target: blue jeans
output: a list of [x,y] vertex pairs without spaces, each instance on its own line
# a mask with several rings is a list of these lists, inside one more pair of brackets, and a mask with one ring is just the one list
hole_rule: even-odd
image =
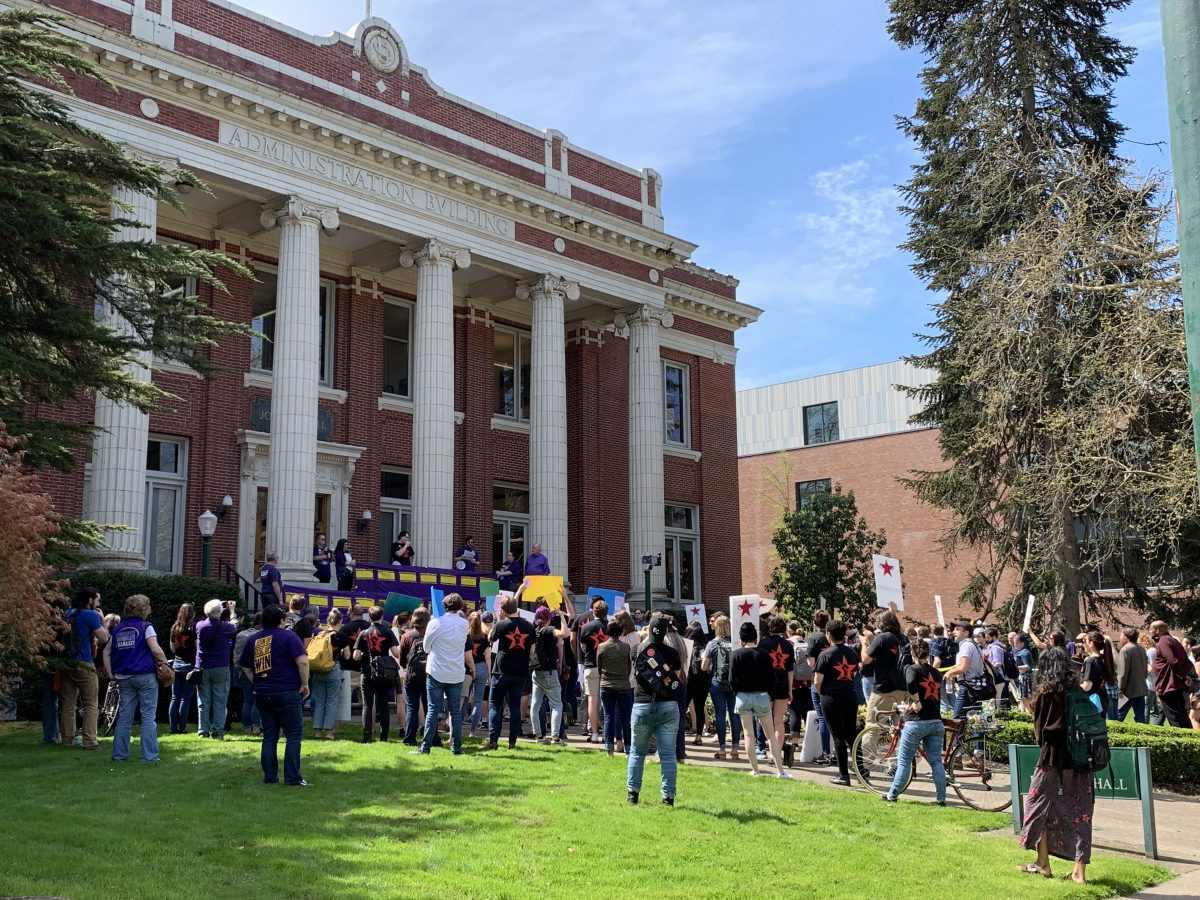
[[450,723],[450,742],[452,754],[462,753],[461,731],[462,719],[462,704],[461,700],[462,682],[452,683],[444,683],[427,674],[427,713],[423,739],[419,749],[427,753],[438,733],[437,728],[440,717],[448,712]]
[[606,748],[609,752],[613,751],[616,740],[622,740],[626,753],[629,753],[632,742],[631,723],[634,693],[632,689],[619,690],[601,686],[600,698],[604,711],[604,740]]
[[302,703],[298,690],[276,693],[259,693],[254,696],[262,718],[263,736],[260,758],[265,783],[278,783],[278,743],[281,730],[286,738],[284,758],[284,782],[294,786],[302,781],[300,769],[301,746],[303,733],[303,720]]
[[252,727],[257,727],[261,725],[261,717],[254,697],[252,680],[246,678],[245,674],[239,670],[238,675],[238,682],[242,692],[242,717],[243,731]]
[[204,669],[202,680],[197,691],[199,732],[213,736],[224,736],[226,713],[230,680],[230,670],[226,665],[216,668]]
[[714,679],[710,691],[714,706],[715,714],[716,732],[719,749],[723,752],[726,748],[726,720],[728,716],[730,736],[733,750],[737,750],[741,740],[741,728],[740,719],[734,712],[734,705],[735,695],[730,685],[721,683]]
[[157,762],[159,758],[156,724],[156,716],[158,696],[158,683],[154,672],[118,679],[118,687],[120,694],[120,706],[115,728],[112,757],[113,761],[126,761],[129,756],[132,727],[135,715],[140,706],[141,716],[140,758],[142,762]]
[[645,758],[649,749],[650,739],[654,736],[661,765],[661,788],[663,798],[675,798],[677,761],[675,753],[676,738],[679,731],[680,713],[679,704],[674,700],[651,703],[645,702],[634,704],[632,714],[632,747],[629,756],[627,775],[627,790],[634,793],[640,792]]
[[43,673],[41,677],[42,687],[43,743],[57,744],[59,740],[59,727],[58,723],[59,707],[59,695],[54,688],[54,673]]
[[341,677],[341,667],[336,664],[330,672],[311,672],[310,679],[313,702],[313,730],[333,729],[336,724],[336,718],[340,699]]
[[1117,715],[1113,717],[1118,721],[1124,721],[1127,716],[1130,709],[1134,711],[1135,722],[1142,724],[1146,724],[1147,720],[1146,697],[1138,698],[1127,698],[1125,705],[1118,708]]
[[815,686],[811,687],[814,709],[817,715],[817,719],[821,744],[821,750],[823,755],[828,756],[830,752],[830,732],[825,718],[820,699],[820,694]]
[[[532,671],[533,688],[531,702],[531,709],[540,711],[543,697],[547,700],[549,706],[550,720],[549,736],[556,737],[560,734],[562,716],[561,683],[557,670]],[[539,737],[545,736],[545,732],[541,727],[540,716],[533,718],[538,731],[542,731]]]
[[191,700],[194,689],[193,685],[186,680],[187,673],[191,672],[194,666],[174,659],[171,666],[175,673],[169,710],[169,723],[171,732],[182,732],[186,730]]
[[509,745],[514,747],[520,734],[521,720],[521,697],[525,679],[521,676],[506,675],[501,673],[492,675],[490,695],[491,699],[489,713],[489,742],[498,743],[503,723],[503,717],[506,702],[510,710]]
[[426,675],[422,673],[417,674],[409,673],[404,682],[403,687],[406,708],[404,743],[414,746],[417,742],[416,737],[420,724],[420,710],[426,695]]
[[946,798],[947,781],[941,756],[944,737],[944,725],[940,719],[925,721],[911,721],[904,724],[901,734],[896,774],[893,782],[886,795],[893,799],[897,797],[912,766],[919,746],[923,748],[927,759],[932,769],[936,792],[936,798],[939,803],[944,803]]
[[470,692],[463,699],[463,718],[466,722],[469,713],[470,728],[472,732],[478,729],[481,721],[483,695],[487,686],[488,670],[486,662],[477,660],[474,664],[474,676]]

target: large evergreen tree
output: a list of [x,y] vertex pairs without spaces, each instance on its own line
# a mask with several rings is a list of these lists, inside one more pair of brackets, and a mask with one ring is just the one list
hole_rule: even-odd
[[[1131,0],[892,0],[889,30],[901,47],[919,49],[928,58],[915,114],[900,123],[924,157],[904,189],[915,272],[940,296],[927,353],[911,360],[938,373],[932,385],[915,391],[925,405],[916,422],[937,426],[948,470],[918,473],[911,483],[922,498],[954,514],[947,547],[986,551],[990,569],[972,580],[976,604],[991,608],[1005,572],[1020,572],[1018,594],[1032,589],[1052,596],[1051,618],[1076,630],[1085,569],[1120,551],[1120,536],[1137,535],[1156,547],[1180,520],[1180,504],[1192,503],[1194,491],[1173,498],[1161,489],[1177,482],[1188,412],[1178,404],[1181,346],[1171,256],[1160,244],[1154,187],[1137,186],[1115,158],[1123,128],[1114,120],[1112,90],[1133,59],[1133,51],[1105,33],[1107,18]],[[1079,529],[1086,526],[1117,537],[1096,542],[1107,549],[1086,559],[1080,554]],[[1166,515],[1146,505],[1171,500]]]

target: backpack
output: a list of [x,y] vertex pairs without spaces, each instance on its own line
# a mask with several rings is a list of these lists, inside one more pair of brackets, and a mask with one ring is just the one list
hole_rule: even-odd
[[54,647],[44,655],[51,657],[74,660],[80,647],[80,643],[77,639],[75,633],[75,609],[65,610],[55,624]]
[[332,633],[328,630],[321,630],[310,639],[307,646],[310,670],[317,673],[328,673],[334,669],[335,661],[332,644]]
[[1078,688],[1072,688],[1066,695],[1066,714],[1067,748],[1071,767],[1079,773],[1093,773],[1107,768],[1110,761],[1110,750],[1105,719],[1102,713],[1096,708],[1089,694]]
[[423,643],[423,636],[419,636],[412,644],[409,652],[407,665],[406,669],[409,677],[415,676],[423,676],[426,672],[427,655]]
[[399,681],[400,671],[399,662],[387,651],[377,654],[370,654],[369,661],[369,676],[372,681],[394,683]]
[[634,670],[635,678],[644,691],[657,702],[673,701],[680,683],[677,676],[663,665],[655,649],[654,645],[650,645],[638,655]]
[[1007,681],[1014,682],[1019,679],[1020,673],[1012,649],[1005,647],[1002,666],[1002,674]]
[[731,646],[727,640],[717,638],[713,655],[714,659],[713,670],[713,678],[715,682],[724,685],[729,685]]

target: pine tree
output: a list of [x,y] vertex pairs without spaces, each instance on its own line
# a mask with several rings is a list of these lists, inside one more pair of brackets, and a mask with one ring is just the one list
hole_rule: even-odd
[[857,624],[865,623],[876,609],[872,554],[882,552],[887,540],[882,532],[873,532],[859,512],[853,492],[843,493],[838,485],[830,492],[815,494],[800,509],[784,511],[772,538],[778,561],[767,589],[774,591],[778,605],[803,621],[810,621],[823,596],[829,611],[837,609],[844,620]]
[[[25,450],[25,464],[67,467],[86,430],[37,419],[30,411],[35,404],[54,406],[79,395],[103,394],[148,410],[169,397],[151,383],[138,383],[127,364],[143,351],[188,365],[203,375],[212,374],[206,351],[222,335],[248,332],[246,327],[214,318],[204,303],[169,287],[190,277],[223,289],[216,272],[221,267],[244,274],[244,268],[220,254],[173,243],[113,240],[117,228],[138,224],[111,214],[114,185],[178,206],[174,185],[182,179],[199,184],[189,173],[168,170],[125,153],[119,145],[74,120],[64,99],[75,79],[104,79],[98,69],[80,55],[78,43],[56,29],[62,20],[43,11],[17,10],[0,13],[0,274],[0,417]],[[97,303],[107,303],[130,324],[127,332],[106,328],[92,313]]]
[[[1185,462],[1187,406],[1179,404],[1182,341],[1171,251],[1158,236],[1163,213],[1155,184],[1138,185],[1115,156],[1124,130],[1113,116],[1113,86],[1132,62],[1133,51],[1105,33],[1106,18],[1131,0],[892,0],[889,30],[899,45],[925,53],[924,91],[913,116],[899,121],[924,157],[904,189],[915,272],[939,295],[928,352],[911,360],[938,373],[931,386],[913,391],[926,405],[914,422],[938,427],[947,470],[917,473],[911,483],[921,498],[954,514],[947,549],[969,548],[989,558],[989,570],[971,581],[984,595],[963,598],[990,609],[1003,599],[998,593],[1006,572],[1019,572],[1017,594],[1040,589],[1053,596],[1051,618],[1075,633],[1086,569],[1121,551],[1120,536],[1137,534],[1157,551],[1194,501],[1194,492],[1177,481]],[[1090,523],[1103,531],[1101,556],[1081,557],[1078,530]]]

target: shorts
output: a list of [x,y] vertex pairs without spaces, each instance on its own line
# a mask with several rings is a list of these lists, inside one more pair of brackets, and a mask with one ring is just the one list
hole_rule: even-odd
[[791,677],[789,674],[786,681],[776,680],[773,685],[768,695],[772,701],[783,701],[791,699]]
[[600,692],[601,682],[600,673],[598,667],[584,668],[584,695],[587,697],[600,697]]
[[771,701],[767,692],[753,692],[751,693],[737,693],[735,701],[735,713],[740,715],[767,716],[771,714]]

